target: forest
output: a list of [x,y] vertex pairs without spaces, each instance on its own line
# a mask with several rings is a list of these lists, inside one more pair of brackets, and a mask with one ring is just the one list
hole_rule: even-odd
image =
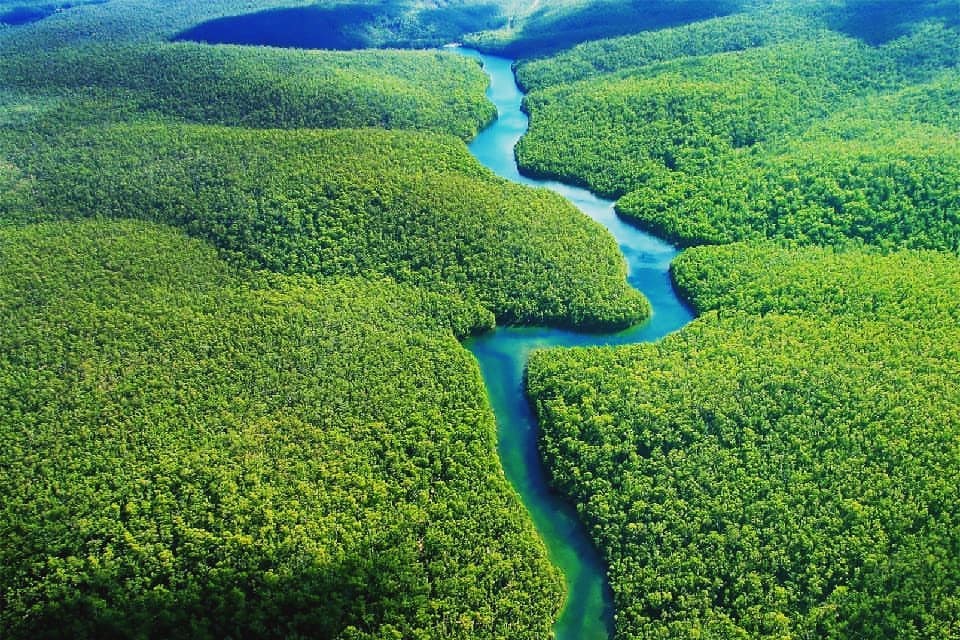
[[164,225],[132,220],[53,222],[0,230],[0,315],[6,329],[0,336],[0,492],[0,584],[4,585],[0,621],[5,637],[43,638],[81,637],[280,638],[544,637],[560,588],[519,505],[509,492],[492,453],[492,417],[484,401],[478,367],[454,338],[493,324],[493,316],[479,307],[380,279],[317,280],[246,270],[225,264],[211,246]]
[[957,153],[960,37],[953,21],[920,21],[907,34],[874,46],[854,36],[828,29],[826,17],[810,12],[737,14],[692,25],[577,47],[554,58],[521,64],[517,75],[531,91],[525,100],[532,126],[516,151],[522,168],[531,175],[560,177],[620,199],[618,210],[644,227],[683,245],[727,242],[759,237],[794,239],[825,244],[855,239],[871,244],[956,250],[960,242],[956,199],[960,189]]
[[617,633],[623,638],[785,638],[953,638],[960,629],[960,531],[955,487],[960,477],[960,303],[957,299],[960,258],[951,253],[776,246],[764,243],[689,249],[674,265],[675,278],[702,315],[692,325],[656,344],[604,349],[557,349],[533,354],[527,380],[543,428],[542,447],[555,487],[571,496],[606,558],[617,605]]
[[532,127],[516,152],[525,172],[575,181],[617,198],[618,213],[688,248],[670,268],[675,285],[701,317],[656,345],[537,351],[528,364],[527,385],[542,427],[541,449],[555,488],[573,501],[607,562],[616,606],[617,638],[952,638],[960,636],[960,564],[955,484],[960,476],[960,374],[958,285],[960,240],[959,78],[960,7],[946,2],[794,3],[648,33],[583,44],[548,58],[519,62]]
[[515,151],[522,173],[581,185],[616,200],[617,215],[685,249],[670,267],[671,281],[699,318],[655,344],[535,351],[527,366],[525,391],[540,422],[539,448],[553,489],[573,504],[605,563],[614,601],[613,638],[960,639],[960,69],[960,6],[956,0],[352,0],[80,0],[0,0],[0,336],[0,638],[545,638],[564,604],[564,581],[498,461],[495,418],[478,364],[460,341],[509,325],[539,325],[592,332],[629,328],[658,312],[627,281],[627,266],[614,238],[561,196],[499,179],[471,156],[466,144],[497,117],[480,64],[438,47],[454,42],[511,57],[531,124]]
[[480,302],[504,323],[531,322],[620,328],[647,317],[648,303],[627,285],[625,268],[614,243],[597,224],[573,214],[568,204],[555,195],[506,183],[479,166],[458,140],[419,133],[340,129],[333,131],[270,131],[161,123],[88,126],[65,132],[59,111],[50,123],[42,120],[12,137],[10,160],[22,176],[0,199],[0,210],[10,209],[7,219],[21,222],[78,217],[138,218],[177,226],[220,247],[226,258],[274,271],[327,277],[349,275],[388,276],[395,280]]
[[206,46],[193,43],[118,45],[95,44],[2,56],[0,60],[0,80],[5,86],[33,93],[78,95],[81,99],[91,94],[116,104],[96,105],[95,111],[122,111],[140,117],[159,115],[200,123],[266,128],[305,128],[374,127],[423,130],[449,133],[468,140],[496,115],[483,95],[487,80],[478,66],[464,59],[432,52],[367,51],[349,52]]
[[0,496],[0,627],[3,637],[543,638],[564,601],[562,581],[496,459],[494,421],[477,364],[457,341],[501,323],[537,323],[610,329],[638,322],[650,314],[646,299],[626,285],[626,269],[612,237],[558,196],[498,179],[470,156],[464,144],[495,116],[481,68],[469,58],[435,51],[316,51],[164,41],[191,25],[178,22],[237,10],[236,3],[165,3],[113,0],[107,5],[62,7],[35,22],[0,29],[0,315],[8,329],[0,338]]

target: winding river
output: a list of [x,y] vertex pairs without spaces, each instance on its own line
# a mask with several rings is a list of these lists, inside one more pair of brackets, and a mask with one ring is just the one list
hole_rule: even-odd
[[669,278],[669,264],[678,252],[673,246],[624,222],[615,214],[612,201],[599,198],[588,191],[558,182],[532,179],[521,175],[515,161],[514,146],[527,129],[529,118],[520,110],[523,95],[515,83],[510,60],[459,48],[460,53],[480,59],[491,80],[487,95],[498,108],[499,118],[475,138],[469,147],[472,154],[496,174],[519,183],[550,189],[567,198],[590,217],[604,225],[617,239],[628,265],[628,282],[650,299],[654,314],[649,321],[616,334],[598,335],[546,328],[500,328],[489,334],[470,340],[466,345],[478,359],[498,424],[498,450],[505,474],[519,494],[547,548],[550,560],[561,569],[566,579],[567,599],[554,628],[557,640],[590,640],[611,638],[613,630],[613,603],[604,563],[572,506],[550,490],[547,475],[538,451],[538,427],[525,394],[523,376],[529,353],[537,348],[624,344],[656,340],[688,323],[694,315],[677,296]]

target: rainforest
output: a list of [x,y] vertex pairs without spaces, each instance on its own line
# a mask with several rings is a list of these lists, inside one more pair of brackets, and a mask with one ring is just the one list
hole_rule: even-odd
[[960,0],[91,0],[0,0],[0,638],[626,639],[960,639]]

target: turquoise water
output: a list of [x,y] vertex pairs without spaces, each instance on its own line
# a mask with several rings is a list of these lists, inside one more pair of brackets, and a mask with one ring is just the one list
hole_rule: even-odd
[[591,640],[611,638],[613,631],[612,595],[606,577],[606,567],[571,506],[550,491],[545,470],[537,448],[538,428],[524,391],[524,369],[530,352],[537,348],[624,344],[656,340],[692,321],[693,313],[677,296],[669,279],[668,266],[678,252],[675,247],[626,223],[615,214],[612,201],[602,199],[583,189],[552,181],[538,180],[520,175],[512,149],[527,129],[528,118],[521,110],[522,93],[516,85],[509,60],[460,49],[461,53],[480,59],[491,80],[487,95],[498,107],[499,118],[475,138],[469,149],[479,161],[501,176],[520,183],[549,189],[566,197],[589,216],[607,227],[617,240],[628,264],[628,281],[650,300],[654,313],[649,321],[618,333],[601,335],[546,328],[500,328],[489,334],[470,340],[466,345],[478,359],[498,423],[498,448],[504,472],[519,494],[546,545],[551,561],[564,572],[568,599],[554,628],[557,640]]

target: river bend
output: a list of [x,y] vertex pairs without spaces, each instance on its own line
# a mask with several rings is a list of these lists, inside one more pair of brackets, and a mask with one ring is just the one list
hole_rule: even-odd
[[498,426],[498,451],[505,474],[520,496],[548,550],[549,559],[565,574],[567,600],[554,628],[557,640],[607,640],[613,634],[613,604],[605,565],[572,506],[550,490],[547,474],[538,451],[538,427],[524,390],[524,370],[530,351],[540,348],[625,344],[656,340],[688,323],[694,315],[674,291],[669,275],[669,264],[677,254],[677,248],[621,220],[614,211],[613,202],[598,197],[584,189],[553,181],[533,179],[520,174],[514,155],[514,146],[527,129],[528,119],[521,109],[523,94],[516,85],[510,60],[460,48],[461,53],[480,59],[491,80],[487,95],[496,106],[500,117],[473,140],[469,150],[480,162],[502,177],[522,184],[549,189],[567,198],[587,215],[604,225],[615,237],[627,262],[629,283],[649,299],[654,312],[649,321],[621,332],[602,335],[539,327],[503,327],[466,343],[479,362]]

